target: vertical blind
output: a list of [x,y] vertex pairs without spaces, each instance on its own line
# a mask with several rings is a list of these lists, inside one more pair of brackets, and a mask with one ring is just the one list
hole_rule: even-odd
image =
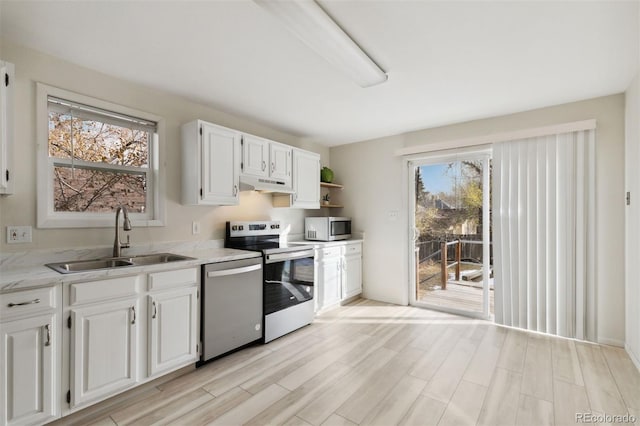
[[563,336],[589,340],[595,340],[595,163],[595,130],[585,130],[573,132],[497,143],[493,145],[493,200],[495,257],[494,264],[495,288],[495,321],[501,324]]

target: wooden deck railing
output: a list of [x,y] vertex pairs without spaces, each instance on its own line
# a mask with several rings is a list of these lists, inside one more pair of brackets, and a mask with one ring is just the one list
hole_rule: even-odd
[[[446,290],[446,287],[448,279],[448,273],[447,271],[449,267],[455,266],[455,280],[460,281],[461,249],[462,240],[456,240],[449,242],[441,242],[441,286],[442,290]],[[452,264],[448,264],[448,252],[447,248],[451,245],[455,245],[455,260]]]
[[[434,278],[439,273],[436,273],[420,280],[419,265],[430,260],[435,263],[440,262],[440,273],[441,289],[446,289],[448,278],[448,269],[455,266],[455,280],[460,282],[461,276],[461,261],[463,256],[466,261],[481,263],[481,257],[477,258],[478,254],[478,250],[469,247],[472,246],[480,246],[482,249],[483,241],[478,240],[460,239],[447,242],[433,240],[416,242],[415,250],[416,280],[417,284]],[[453,262],[449,263],[451,253],[454,257]],[[490,254],[492,249],[492,244],[490,241]],[[451,246],[455,246],[453,250],[449,250]],[[490,261],[492,265],[493,258],[491,256]]]

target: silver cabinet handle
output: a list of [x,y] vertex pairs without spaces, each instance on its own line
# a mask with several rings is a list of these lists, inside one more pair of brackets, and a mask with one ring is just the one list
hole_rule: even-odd
[[157,306],[155,301],[153,301],[152,304],[153,308],[153,312],[152,319],[155,319],[157,316]]
[[33,300],[24,302],[16,303],[10,303],[6,306],[10,307],[21,306],[40,303],[40,299],[35,299]]
[[275,164],[273,161],[271,164],[271,172],[272,174],[275,170]]
[[45,326],[46,338],[45,346],[50,346],[51,344],[51,337],[50,324],[46,324]]
[[262,171],[265,171],[266,167],[266,162],[264,161],[262,161]]
[[257,265],[252,265],[244,267],[237,268],[224,270],[215,271],[211,271],[207,273],[207,277],[209,278],[225,276],[245,273],[258,270],[262,268],[262,264],[255,264]]
[[233,196],[236,196],[238,192],[238,186],[236,185],[234,185],[233,194]]
[[132,306],[131,308],[133,317],[131,323],[133,325],[135,324],[136,320],[136,313],[135,306]]

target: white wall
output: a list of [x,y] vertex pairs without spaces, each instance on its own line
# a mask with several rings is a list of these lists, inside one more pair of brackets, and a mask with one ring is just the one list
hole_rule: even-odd
[[[596,138],[597,236],[598,335],[601,342],[622,345],[625,337],[624,290],[624,96],[620,94],[509,115],[413,132],[379,139],[331,148],[331,163],[338,180],[345,184],[344,197],[347,201],[343,213],[353,217],[355,228],[366,232],[364,255],[364,293],[367,298],[406,305],[408,299],[408,235],[407,224],[408,212],[403,200],[402,161],[393,154],[397,148],[498,133],[595,118],[597,122]],[[398,220],[391,220],[389,211],[400,211]]]
[[640,282],[638,278],[638,267],[640,263],[640,132],[640,71],[626,93],[626,113],[625,176],[626,190],[631,192],[631,204],[626,207],[626,215],[625,219],[626,233],[625,237],[626,245],[625,277],[626,287],[625,299],[626,303],[626,348],[640,370]]
[[[166,139],[161,150],[162,173],[166,173],[167,219],[165,227],[134,228],[131,233],[132,244],[166,241],[215,239],[224,238],[224,224],[225,220],[276,219],[292,226],[292,232],[303,233],[303,215],[318,215],[318,210],[272,208],[270,196],[252,192],[241,193],[240,206],[226,207],[185,207],[180,204],[180,185],[181,179],[179,125],[198,118],[320,153],[324,164],[328,164],[330,151],[326,147],[301,142],[295,137],[261,125],[254,121],[222,112],[161,91],[130,83],[0,40],[0,58],[15,64],[16,75],[15,118],[15,195],[0,197],[0,225],[2,229],[0,248],[1,252],[22,251],[38,248],[54,248],[111,245],[114,231],[110,228],[94,229],[36,229],[36,154],[35,121],[35,82],[40,82],[162,116],[166,121]],[[34,225],[33,244],[6,245],[6,225]],[[193,236],[191,232],[191,221],[201,221],[201,234]]]

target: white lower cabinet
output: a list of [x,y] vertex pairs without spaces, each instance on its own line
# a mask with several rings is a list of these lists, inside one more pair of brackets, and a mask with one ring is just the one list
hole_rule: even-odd
[[330,307],[339,303],[341,298],[341,256],[339,248],[336,250],[316,250],[316,257],[318,260],[316,266],[318,271],[317,276],[317,292],[316,299],[317,311]]
[[57,322],[59,317],[54,312],[34,317],[14,320],[0,323],[0,358],[2,370],[2,387],[0,391],[2,406],[0,410],[1,415],[0,424],[7,425],[42,424],[58,417],[57,401],[58,377],[58,357],[59,343]]
[[342,278],[342,299],[347,299],[362,293],[362,260],[361,255],[350,255],[344,257],[342,263],[343,267]]
[[62,414],[66,415],[197,361],[199,338],[198,320],[199,310],[198,302],[200,267],[194,267],[120,277],[88,282],[66,284],[64,290],[65,305],[63,312],[69,343],[63,351],[63,372],[62,389],[64,393]]
[[197,314],[198,310],[197,287],[188,287],[176,290],[149,295],[149,375],[154,375],[197,360],[198,356]]
[[335,306],[344,301],[362,293],[362,242],[354,242],[334,243],[328,247],[320,245],[316,249],[316,268],[317,272],[316,283],[316,312],[328,309]]
[[87,402],[97,400],[132,386],[137,380],[138,328],[141,320],[138,299],[134,297],[107,303],[72,309],[71,313],[70,384],[70,404],[72,408]]

